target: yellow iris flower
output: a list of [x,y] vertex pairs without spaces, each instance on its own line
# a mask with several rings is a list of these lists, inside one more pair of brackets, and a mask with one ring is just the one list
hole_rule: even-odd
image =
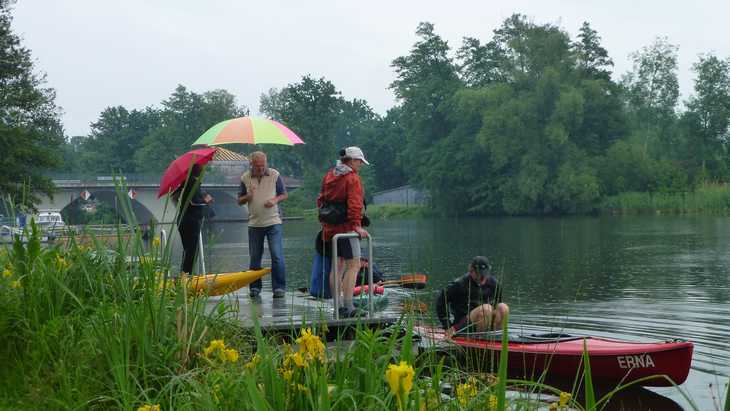
[[209,356],[217,351],[221,351],[225,350],[225,344],[223,339],[219,339],[215,340],[212,340],[209,344],[204,350],[204,355],[207,357],[211,357]]
[[286,381],[290,381],[292,379],[293,375],[293,370],[289,369],[285,369],[283,368],[279,370],[281,372],[282,376]]
[[467,382],[462,384],[458,384],[456,388],[456,396],[459,402],[462,406],[466,406],[472,398],[477,395],[477,390],[476,381],[471,377]]
[[488,398],[488,404],[489,410],[497,411],[498,400],[496,396],[497,395],[491,394]]
[[300,368],[306,368],[308,365],[307,359],[305,357],[302,353],[302,351],[298,351],[290,356],[296,366]]
[[312,334],[311,328],[301,329],[301,336],[296,339],[296,343],[300,345],[300,350],[307,354],[309,360],[316,358],[320,359],[320,361],[324,362],[326,361],[325,348],[324,344],[318,336]]
[[412,387],[413,383],[414,371],[412,367],[406,361],[401,361],[399,365],[394,364],[390,364],[385,372],[385,376],[392,393],[399,397],[401,394],[408,395]]
[[67,269],[70,265],[71,264],[67,262],[63,256],[57,254],[56,259],[56,265],[57,269],[62,270]]
[[566,406],[571,398],[573,396],[569,393],[565,392],[561,392],[559,398],[559,405],[562,407]]
[[239,353],[234,349],[227,349],[223,351],[222,352],[222,356],[223,354],[225,360],[234,363],[238,361],[239,357]]
[[249,362],[247,362],[244,366],[245,369],[251,370],[255,368],[260,362],[261,360],[259,355],[258,354],[254,354],[254,355]]
[[204,356],[211,359],[217,357],[220,361],[225,362],[237,362],[239,358],[239,354],[236,350],[231,348],[227,348],[223,339],[218,339],[216,340],[212,340],[209,344],[203,351]]

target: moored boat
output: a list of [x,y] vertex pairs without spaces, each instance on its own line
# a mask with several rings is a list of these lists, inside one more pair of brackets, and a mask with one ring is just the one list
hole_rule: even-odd
[[194,276],[187,278],[189,288],[191,292],[203,292],[210,296],[217,296],[229,293],[237,290],[259,279],[270,272],[270,267],[257,270],[251,270],[245,271]]
[[[574,379],[581,376],[584,346],[589,356],[592,380],[597,384],[617,384],[635,381],[642,386],[664,386],[679,385],[685,381],[690,369],[693,350],[693,344],[687,341],[637,342],[587,336],[575,336],[564,334],[548,333],[550,334],[510,335],[508,342],[508,369],[511,377],[535,380],[539,378],[551,379]],[[430,343],[435,345],[452,344],[472,352],[485,353],[484,358],[489,361],[498,358],[502,345],[500,332],[478,333],[463,335],[457,334],[449,340],[442,329],[429,326],[418,326],[415,330],[426,344]]]

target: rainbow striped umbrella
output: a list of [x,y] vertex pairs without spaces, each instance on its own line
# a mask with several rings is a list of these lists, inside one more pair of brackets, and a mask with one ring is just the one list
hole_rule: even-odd
[[211,127],[194,142],[192,146],[199,145],[206,145],[211,146],[227,144],[280,144],[285,145],[304,144],[304,142],[293,132],[285,126],[276,121],[259,117],[241,117],[223,121]]

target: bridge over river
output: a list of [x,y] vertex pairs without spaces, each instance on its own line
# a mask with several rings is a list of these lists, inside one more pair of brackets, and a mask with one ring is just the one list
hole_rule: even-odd
[[[60,210],[73,205],[78,206],[89,202],[98,203],[103,202],[118,210],[122,209],[120,196],[126,196],[123,201],[129,200],[139,223],[144,224],[154,221],[160,223],[172,222],[174,214],[174,207],[165,195],[158,200],[157,195],[159,188],[159,175],[124,175],[123,177],[101,176],[76,178],[67,176],[53,178],[56,190],[52,198],[45,195],[40,196],[41,202],[36,206],[40,210]],[[246,220],[248,215],[247,208],[237,206],[237,195],[240,184],[237,176],[206,175],[201,187],[215,198],[215,221],[228,220],[239,221]],[[301,185],[301,181],[291,177],[282,177],[288,190],[296,189]]]

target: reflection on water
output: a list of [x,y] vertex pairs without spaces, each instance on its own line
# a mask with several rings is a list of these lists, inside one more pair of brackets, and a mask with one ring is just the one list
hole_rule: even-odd
[[[506,288],[506,300],[512,305],[512,326],[541,326],[575,333],[639,340],[680,338],[695,342],[692,372],[682,388],[688,391],[700,409],[714,409],[711,392],[720,386],[723,394],[730,374],[730,303],[730,218],[720,217],[640,217],[512,218],[441,220],[375,221],[370,231],[374,236],[376,262],[390,275],[411,272],[423,272],[429,275],[429,290],[438,290],[452,278],[465,272],[472,255],[488,254]],[[210,226],[207,251],[209,270],[219,272],[245,269],[248,265],[246,228],[244,223],[221,223]],[[286,222],[285,227],[285,252],[288,288],[307,286],[317,224],[312,222]],[[674,388],[661,388],[647,392],[660,394],[686,407],[686,402]]]

